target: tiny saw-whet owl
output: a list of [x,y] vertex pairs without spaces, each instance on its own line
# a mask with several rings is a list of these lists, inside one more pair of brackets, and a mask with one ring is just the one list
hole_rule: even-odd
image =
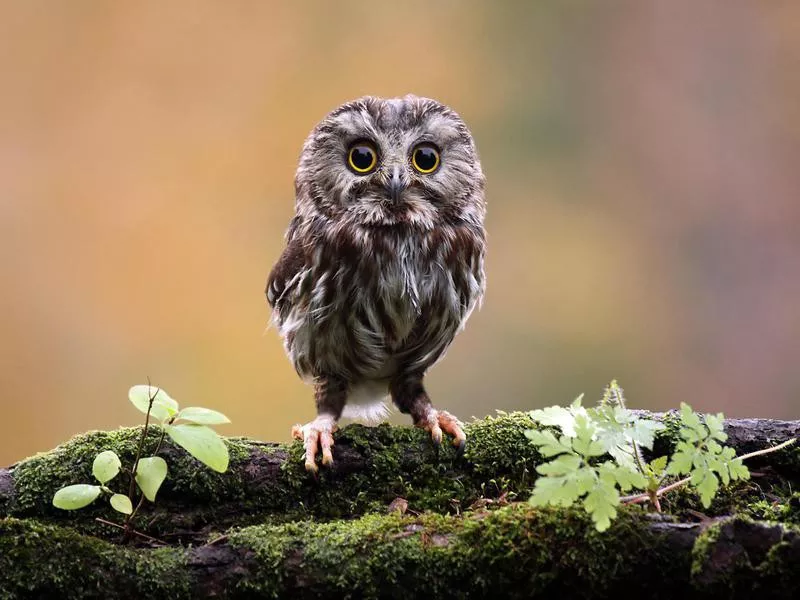
[[427,369],[440,359],[483,295],[485,284],[484,178],[471,134],[458,114],[435,100],[410,95],[393,99],[366,97],[344,104],[326,116],[313,130],[303,146],[295,179],[296,213],[288,226],[285,249],[268,277],[266,295],[287,353],[299,375],[313,385],[318,415],[311,423],[293,428],[293,435],[304,441],[306,469],[317,472],[316,455],[320,449],[324,466],[332,463],[333,432],[341,416],[377,421],[386,416],[385,400],[388,395],[401,412],[410,414],[415,425],[428,431],[437,445],[445,431],[462,450],[466,439],[460,422],[448,412],[435,410],[422,382]]

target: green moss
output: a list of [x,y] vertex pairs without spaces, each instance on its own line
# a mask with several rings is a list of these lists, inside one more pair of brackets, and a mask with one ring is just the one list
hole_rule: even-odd
[[65,600],[97,598],[190,598],[190,584],[182,552],[174,549],[140,550],[122,548],[94,538],[80,535],[70,529],[43,525],[28,520],[0,519],[0,600],[10,600],[18,598],[56,598]]
[[[526,505],[516,505],[490,512],[460,517],[428,514],[420,517],[402,517],[398,515],[368,515],[355,520],[328,523],[300,522],[277,526],[255,526],[231,532],[230,545],[254,552],[259,565],[252,577],[241,583],[237,593],[248,595],[307,597],[378,598],[497,596],[513,598],[534,596],[599,597],[613,593],[647,591],[649,597],[669,597],[679,587],[686,584],[689,564],[662,560],[662,537],[652,533],[638,512],[625,510],[609,531],[599,535],[583,513],[565,510],[534,510]],[[667,582],[653,590],[652,579]]]
[[535,448],[525,436],[525,431],[537,426],[526,411],[509,413],[499,412],[496,417],[488,417],[471,423],[469,427],[469,441],[465,454],[467,459],[473,464],[475,473],[479,477],[485,479],[495,477],[499,472],[524,485],[540,457]]
[[760,520],[783,522],[789,524],[800,525],[800,492],[794,492],[785,498],[778,496],[773,496],[771,501],[761,498],[751,502],[741,508],[741,513],[753,519]]
[[[397,496],[406,498],[413,509],[441,512],[455,512],[485,495],[495,497],[506,491],[521,491],[533,484],[528,469],[537,456],[536,450],[524,436],[524,430],[534,426],[527,413],[515,413],[476,421],[465,426],[468,440],[465,455],[459,456],[451,445],[444,443],[438,448],[433,445],[427,432],[415,428],[384,425],[369,428],[359,425],[345,427],[336,438],[337,447],[355,449],[364,460],[364,468],[343,477],[336,471],[321,470],[319,484],[303,488],[305,509],[315,515],[330,518],[360,514],[383,509]],[[309,482],[309,476],[302,471],[302,448],[299,443],[291,448],[288,469],[294,471],[294,480]]]
[[[445,511],[471,502],[481,495],[496,495],[508,489],[521,490],[530,484],[527,467],[537,454],[522,433],[533,424],[525,413],[516,413],[467,424],[468,442],[466,456],[460,458],[449,444],[434,447],[427,432],[413,428],[384,425],[371,428],[353,424],[336,435],[336,453],[358,453],[353,462],[361,467],[350,471],[322,469],[319,482],[304,470],[302,444],[268,446],[240,439],[228,439],[232,466],[226,474],[215,473],[166,440],[161,453],[168,461],[169,475],[158,495],[158,504],[191,504],[192,508],[219,507],[232,503],[255,512],[273,512],[300,517],[309,514],[330,518],[359,514],[384,507],[398,496],[406,497],[415,509]],[[17,499],[7,513],[22,516],[37,515],[51,519],[86,521],[88,517],[114,515],[101,502],[87,511],[65,513],[51,507],[52,496],[61,486],[92,481],[91,464],[97,453],[108,448],[116,451],[126,466],[133,463],[141,428],[128,428],[110,432],[92,432],[78,436],[54,450],[22,461],[14,471]],[[281,467],[279,477],[261,480],[238,467],[256,455]],[[109,484],[116,491],[126,492],[128,483],[123,474]],[[146,454],[156,447],[158,432],[151,431],[145,446]]]

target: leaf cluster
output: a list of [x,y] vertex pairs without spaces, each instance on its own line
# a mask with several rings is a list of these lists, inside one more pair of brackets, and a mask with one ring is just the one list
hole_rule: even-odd
[[[132,480],[128,494],[115,492],[107,486],[123,469],[120,459],[115,452],[108,450],[99,453],[94,459],[92,473],[99,484],[75,484],[60,489],[55,493],[52,502],[55,507],[67,510],[76,510],[87,506],[104,494],[108,496],[110,504],[114,510],[127,516],[126,523],[134,516],[138,507],[134,508],[133,501],[134,484],[141,492],[140,506],[144,498],[151,502],[155,501],[157,493],[168,474],[168,465],[162,457],[156,456],[166,435],[197,459],[215,471],[226,472],[229,461],[228,449],[221,437],[209,425],[229,423],[229,419],[220,412],[200,407],[179,408],[179,404],[162,389],[147,384],[130,387],[129,399],[136,408],[146,415],[145,426],[142,432],[139,451],[131,469],[126,471]],[[141,457],[141,451],[151,419],[160,422],[161,438],[152,456]]]
[[[530,501],[535,506],[549,505],[570,506],[579,503],[590,515],[597,529],[603,531],[609,527],[622,501],[621,492],[635,489],[647,492],[641,499],[650,500],[656,510],[660,510],[658,496],[680,485],[687,484],[697,488],[704,506],[708,506],[721,484],[749,477],[749,472],[733,449],[722,445],[727,438],[723,430],[723,414],[707,415],[704,420],[685,403],[680,406],[680,440],[673,455],[658,457],[648,463],[642,458],[641,449],[652,449],[656,433],[664,428],[663,423],[637,416],[625,406],[624,392],[616,381],[611,381],[597,406],[592,408],[582,407],[582,395],[568,407],[553,406],[530,412],[531,418],[545,429],[530,429],[525,434],[543,457],[552,459],[536,467],[540,476],[536,481]],[[668,476],[688,475],[687,480],[662,488]]]
[[734,449],[719,443],[728,440],[723,430],[724,417],[722,413],[705,415],[704,423],[688,404],[682,402],[680,410],[680,420],[681,424],[679,433],[681,437],[666,469],[667,475],[689,475],[691,485],[698,491],[703,507],[709,507],[721,483],[726,486],[731,480],[749,479],[749,469],[743,464],[742,459],[736,457]]
[[531,412],[532,419],[541,425],[560,429],[560,436],[549,430],[527,430],[526,435],[543,457],[554,459],[538,466],[536,471],[542,476],[537,479],[530,502],[536,506],[549,505],[570,506],[579,502],[590,515],[598,531],[606,530],[616,515],[620,500],[620,492],[645,487],[647,483],[645,473],[636,464],[641,461],[639,447],[652,448],[655,433],[664,426],[655,421],[638,418],[620,402],[612,399],[603,400],[596,408],[584,408],[580,396],[568,407],[553,406]]

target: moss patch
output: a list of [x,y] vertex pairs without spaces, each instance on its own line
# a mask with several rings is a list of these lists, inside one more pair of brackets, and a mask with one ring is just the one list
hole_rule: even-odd
[[[538,455],[522,433],[533,424],[525,413],[514,413],[467,424],[468,443],[466,456],[458,456],[451,446],[434,447],[427,432],[413,428],[384,425],[370,428],[356,424],[337,432],[334,469],[322,469],[318,481],[303,469],[302,444],[270,445],[239,439],[227,439],[231,454],[231,466],[226,474],[214,473],[165,439],[161,453],[169,464],[169,475],[159,493],[156,508],[146,507],[151,533],[159,533],[159,523],[184,510],[183,527],[196,527],[213,520],[222,527],[229,507],[241,513],[280,515],[284,520],[309,517],[336,518],[384,509],[396,496],[406,497],[412,509],[454,513],[483,495],[496,496],[505,491],[522,491],[532,483],[528,468]],[[7,515],[36,516],[50,521],[69,522],[85,531],[97,531],[93,517],[116,518],[106,503],[99,501],[87,509],[67,513],[51,506],[52,495],[61,487],[75,483],[92,483],[91,466],[97,452],[113,449],[127,466],[133,463],[141,428],[127,428],[109,432],[96,431],[80,435],[51,451],[23,460],[12,472],[18,496],[12,506],[4,507]],[[116,491],[127,492],[128,480],[122,473],[108,485]],[[145,445],[146,454],[156,448],[158,433],[151,430]]]
[[43,525],[30,520],[0,519],[0,600],[10,600],[20,598],[56,598],[65,600],[99,598],[190,598],[190,585],[181,550],[165,549],[143,551],[124,548],[90,537],[81,535],[69,529]]
[[[233,531],[229,543],[237,548],[254,552],[259,565],[254,575],[241,583],[236,593],[269,596],[367,598],[450,597],[558,597],[602,597],[612,594],[647,592],[648,597],[670,598],[687,581],[689,570],[688,552],[685,562],[662,559],[666,547],[637,511],[626,510],[607,533],[597,534],[586,515],[568,510],[534,510],[525,505],[515,505],[495,511],[458,517],[438,515],[403,517],[396,515],[368,515],[356,520],[327,523],[301,522],[277,526],[256,526]],[[660,583],[656,588],[651,584],[656,578]]]

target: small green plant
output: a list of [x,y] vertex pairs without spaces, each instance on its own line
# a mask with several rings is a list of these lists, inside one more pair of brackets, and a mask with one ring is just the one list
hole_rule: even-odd
[[[146,499],[155,503],[157,492],[168,475],[168,467],[164,458],[157,456],[166,435],[201,462],[217,472],[226,472],[229,462],[228,449],[221,437],[209,426],[231,422],[221,412],[199,407],[188,407],[180,410],[178,403],[162,389],[146,384],[131,387],[128,394],[130,402],[146,416],[132,468],[125,470],[129,477],[129,488],[127,494],[115,492],[107,486],[123,469],[120,459],[111,449],[100,452],[94,459],[92,472],[99,485],[89,484],[75,484],[60,489],[55,493],[52,502],[55,507],[66,510],[76,510],[87,506],[102,495],[106,495],[113,509],[126,516],[122,527],[128,534],[133,533],[131,522]],[[151,427],[159,427],[161,433],[156,447],[151,456],[142,456],[148,432]],[[133,505],[137,486],[140,492],[137,504]],[[101,519],[105,524],[117,525]],[[153,419],[159,424],[150,424]]]
[[[597,407],[591,408],[582,407],[582,395],[568,407],[553,406],[529,413],[537,424],[561,430],[559,435],[548,429],[532,429],[525,432],[542,456],[551,460],[536,467],[540,476],[536,481],[530,501],[535,506],[551,505],[571,506],[579,502],[591,517],[598,531],[608,529],[621,503],[650,502],[654,509],[660,512],[660,495],[689,484],[698,491],[702,504],[708,508],[721,483],[726,485],[733,480],[749,478],[749,471],[742,461],[753,456],[776,451],[793,443],[795,438],[773,447],[736,458],[733,448],[721,445],[728,437],[723,431],[723,414],[707,415],[703,419],[685,403],[680,404],[680,440],[672,456],[660,456],[649,462],[644,461],[641,448],[652,450],[655,434],[665,427],[662,423],[638,416],[626,407],[623,389],[613,380],[606,389]],[[619,494],[633,489],[644,490],[639,494],[623,497]],[[669,476],[688,476],[664,486]]]

